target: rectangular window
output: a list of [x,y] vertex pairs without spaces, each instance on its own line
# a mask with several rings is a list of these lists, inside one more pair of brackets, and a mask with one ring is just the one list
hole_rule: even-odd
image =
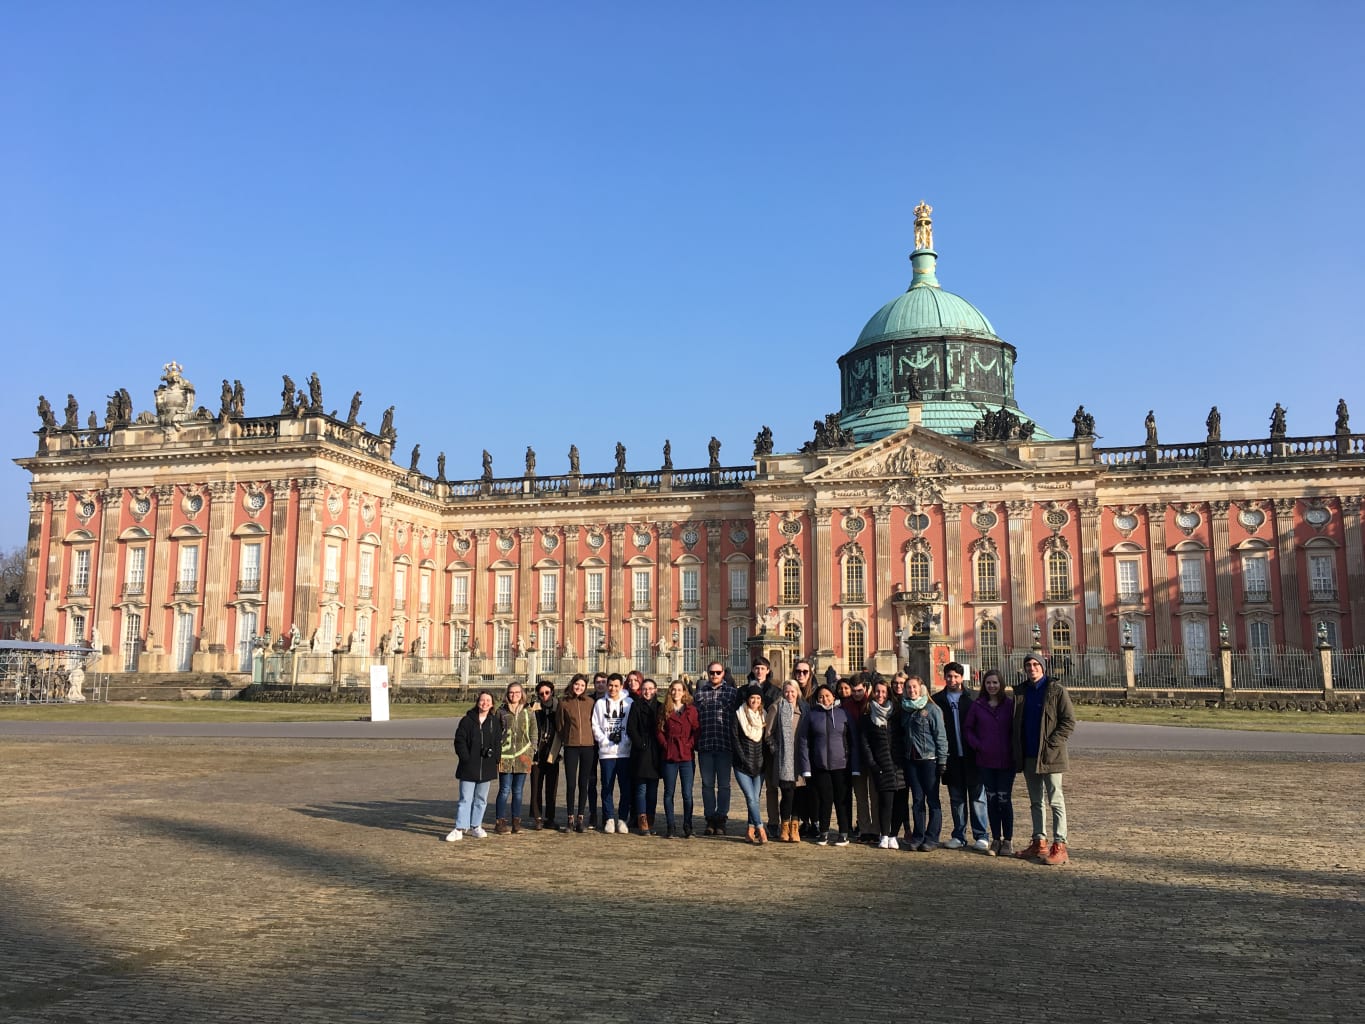
[[558,655],[557,632],[556,627],[552,624],[544,624],[540,630],[539,643],[539,667],[541,672],[550,673],[558,672]]
[[75,549],[72,569],[70,593],[77,595],[87,595],[89,591],[91,560],[91,552],[89,548]]
[[238,590],[242,592],[256,593],[260,591],[262,545],[258,543],[244,543],[241,550],[241,563]]
[[139,595],[145,593],[145,580],[147,553],[146,547],[138,547],[128,548],[124,592],[128,595]]
[[585,611],[602,611],[604,607],[604,573],[600,571],[591,571],[586,574],[585,581],[586,585],[585,604]]
[[1204,677],[1210,675],[1209,640],[1207,621],[1196,619],[1185,619],[1182,624],[1182,636],[1186,673],[1191,676]]
[[1117,562],[1118,599],[1122,604],[1136,604],[1141,603],[1141,590],[1139,562],[1135,559],[1122,559]]
[[406,591],[406,567],[402,565],[395,566],[394,577],[393,605],[396,612],[405,609]]
[[735,609],[741,609],[749,607],[750,596],[750,573],[748,565],[732,565],[729,569],[729,607]]
[[699,642],[699,628],[695,625],[685,625],[682,630],[683,671],[695,675],[699,670],[700,655]]
[[595,657],[602,649],[605,642],[605,633],[600,625],[590,624],[585,627],[585,641],[588,655]]
[[1000,596],[997,558],[993,553],[985,552],[978,556],[976,568],[976,599],[982,601],[997,601]]
[[1248,646],[1254,668],[1259,675],[1266,675],[1270,673],[1272,668],[1272,649],[1270,623],[1263,621],[1252,621],[1247,624]]
[[847,627],[846,638],[846,670],[851,673],[862,671],[865,666],[866,657],[865,650],[865,631],[862,623],[850,622]]
[[636,624],[633,629],[633,640],[632,655],[636,665],[641,666],[647,665],[650,645],[650,631],[648,625]]
[[541,579],[540,598],[540,607],[542,612],[552,613],[557,611],[558,599],[558,574],[553,571],[542,571],[540,575]]
[[495,628],[495,663],[498,670],[502,672],[511,671],[514,665],[514,658],[511,647],[512,639],[511,628],[505,624],[498,624]]
[[1268,557],[1262,554],[1244,556],[1243,562],[1244,594],[1247,602],[1263,602],[1268,600]]
[[695,610],[699,608],[700,604],[699,583],[700,573],[697,568],[683,568],[680,573],[681,591],[681,609],[686,610]]
[[127,613],[124,626],[123,661],[125,671],[136,671],[138,664],[142,642],[141,632],[142,628],[142,617],[140,613],[131,611]]
[[1309,555],[1310,593],[1312,599],[1322,601],[1332,601],[1336,599],[1335,560],[1333,555],[1324,553]]
[[796,558],[786,558],[781,563],[781,603],[785,605],[799,605],[801,601],[801,564]]
[[747,627],[743,625],[731,625],[730,630],[730,641],[729,664],[732,671],[738,677],[747,674],[750,664],[746,641],[747,637]]
[[908,571],[908,588],[913,593],[925,594],[932,591],[931,576],[931,562],[928,554],[923,552],[916,552],[910,556]]
[[633,583],[632,590],[632,610],[649,610],[651,605],[651,574],[649,570],[634,570],[632,574]]
[[186,545],[180,547],[176,592],[182,594],[193,593],[197,592],[197,584],[199,560],[199,547],[194,545]]
[[853,603],[862,602],[866,600],[865,577],[865,566],[862,558],[858,556],[850,556],[845,560],[844,571],[844,590],[843,599],[845,603]]
[[513,575],[510,573],[498,573],[495,579],[495,613],[506,614],[512,612]]
[[328,544],[325,549],[324,556],[324,571],[323,580],[325,593],[337,593],[339,589],[340,567],[340,546]]
[[1203,603],[1206,598],[1204,579],[1204,563],[1202,555],[1186,555],[1180,557],[1178,563],[1180,592],[1183,603]]
[[430,612],[431,602],[431,573],[427,570],[423,570],[419,576],[419,613],[426,614]]
[[469,576],[465,574],[459,574],[452,577],[451,586],[452,586],[451,609],[452,614],[467,614],[469,610]]
[[77,613],[73,613],[70,617],[70,635],[67,642],[73,645],[80,645],[86,641],[86,626],[87,620],[85,615]]
[[998,623],[993,620],[983,620],[978,624],[977,635],[977,651],[979,668],[984,669],[998,667],[1001,662],[1000,629]]
[[373,580],[373,550],[368,547],[363,547],[360,552],[359,561],[359,585],[364,591],[364,596],[370,596]]

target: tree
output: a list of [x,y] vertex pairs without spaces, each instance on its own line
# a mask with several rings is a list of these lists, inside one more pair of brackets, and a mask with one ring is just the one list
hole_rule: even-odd
[[17,546],[0,553],[0,593],[8,600],[12,594],[17,595],[22,589],[26,571],[26,553],[23,547]]

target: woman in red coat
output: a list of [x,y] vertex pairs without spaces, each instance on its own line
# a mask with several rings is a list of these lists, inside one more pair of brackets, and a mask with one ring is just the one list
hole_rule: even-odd
[[659,717],[658,733],[662,751],[662,771],[665,791],[663,800],[666,820],[666,838],[676,838],[674,803],[675,786],[681,779],[683,811],[683,838],[691,838],[693,834],[694,749],[699,729],[699,718],[691,697],[682,682],[674,682],[670,686],[663,710]]

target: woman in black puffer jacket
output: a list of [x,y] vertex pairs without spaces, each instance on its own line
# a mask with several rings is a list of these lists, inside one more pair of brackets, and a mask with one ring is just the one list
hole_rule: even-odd
[[451,842],[461,840],[466,830],[477,839],[487,835],[481,824],[486,807],[488,793],[492,780],[497,777],[503,735],[502,722],[499,716],[493,713],[493,696],[488,690],[480,690],[474,707],[459,721],[454,739],[454,747],[458,760],[456,777],[459,782],[459,798],[455,818],[455,827],[444,839]]
[[859,722],[863,771],[868,777],[877,794],[881,832],[878,845],[880,849],[899,849],[897,835],[904,826],[908,816],[907,783],[903,766],[905,753],[903,732],[899,720],[900,711],[889,698],[889,687],[884,681],[873,684],[871,697]]

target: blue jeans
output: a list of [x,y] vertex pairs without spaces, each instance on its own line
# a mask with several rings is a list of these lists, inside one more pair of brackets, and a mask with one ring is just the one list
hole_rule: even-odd
[[652,821],[657,803],[659,784],[659,779],[636,780],[633,810],[634,815],[647,815]]
[[630,812],[631,788],[630,766],[628,758],[601,758],[601,798],[603,810],[604,822],[617,818],[617,808],[613,789],[619,787],[621,802],[620,814],[627,816]]
[[675,824],[674,805],[675,784],[681,780],[682,795],[683,821],[686,828],[692,825],[693,811],[694,763],[690,760],[686,762],[664,762],[663,767],[664,797],[664,809],[667,825],[672,828]]
[[702,797],[704,816],[708,823],[715,818],[728,816],[730,805],[730,779],[732,768],[732,753],[728,750],[699,752],[697,755],[702,784]]
[[1012,840],[1014,819],[1011,792],[1015,774],[1014,769],[1001,769],[978,767],[986,797],[991,835],[994,839]]
[[939,793],[938,766],[936,760],[907,760],[905,764],[907,778],[910,783],[912,802],[912,834],[910,840],[913,847],[924,843],[936,847],[939,843],[942,825],[942,811]]
[[491,781],[478,782],[459,780],[459,797],[456,810],[454,828],[463,831],[481,824],[486,809],[488,793]]
[[763,827],[763,818],[760,800],[760,793],[762,782],[761,776],[750,775],[736,769],[734,774],[746,801],[748,818],[747,825],[759,828]]
[[975,766],[958,759],[959,763],[955,767],[951,755],[947,784],[953,828],[951,836],[965,843],[967,839],[968,804],[970,799],[970,823],[973,836],[978,839],[986,839],[989,835],[987,824],[987,804],[985,794]]
[[498,777],[499,788],[496,797],[495,818],[500,819],[509,819],[508,808],[510,795],[511,812],[510,817],[519,819],[522,814],[523,791],[527,778],[527,773],[500,773]]

